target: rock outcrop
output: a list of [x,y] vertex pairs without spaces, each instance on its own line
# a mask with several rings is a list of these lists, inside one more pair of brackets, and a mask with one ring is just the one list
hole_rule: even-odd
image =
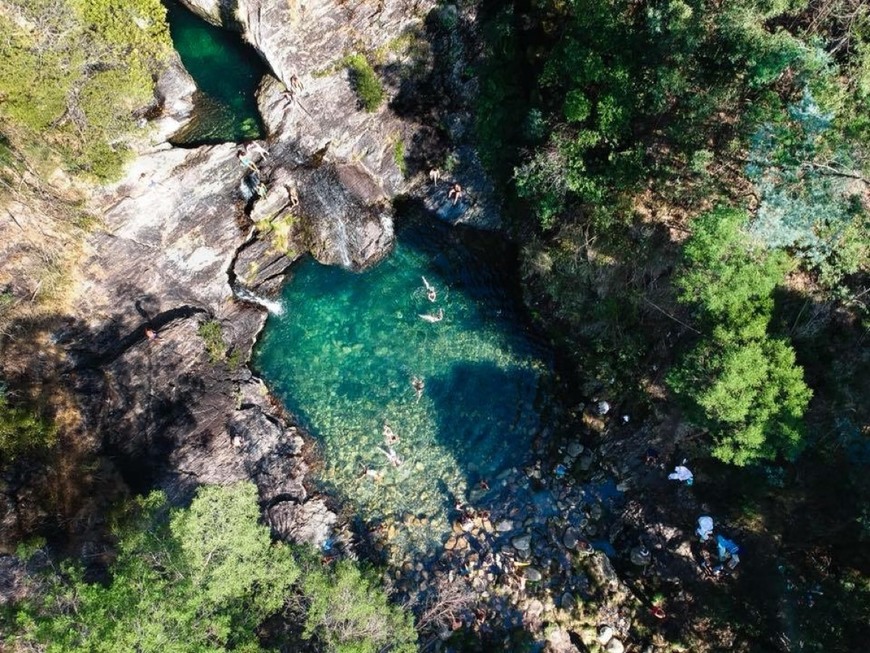
[[[416,192],[431,212],[444,221],[495,229],[501,224],[493,187],[472,145],[476,80],[464,72],[474,56],[464,49],[464,27],[475,20],[452,5],[439,6],[431,0],[382,0],[349,4],[328,0],[301,3],[297,0],[182,0],[187,7],[211,23],[235,29],[257,50],[276,76],[267,79],[259,93],[259,105],[270,142],[291,148],[299,164],[324,152],[335,163],[357,163],[370,172],[390,198],[409,189],[402,159],[406,154],[416,167]],[[362,111],[345,58],[350,53],[360,53],[373,61],[386,90],[388,100],[373,112]],[[428,170],[449,167],[453,172],[442,171],[438,184],[429,184]],[[460,201],[453,201],[449,191],[456,182],[464,188]],[[432,123],[440,110],[443,125]],[[420,108],[418,94],[428,106]]]
[[331,157],[340,161],[358,161],[374,174],[391,196],[404,188],[404,181],[394,157],[394,143],[409,127],[384,107],[373,113],[361,111],[347,71],[340,61],[350,52],[388,51],[391,42],[420,21],[434,3],[427,1],[392,0],[349,4],[327,0],[308,2],[277,0],[185,0],[183,4],[210,22],[240,30],[245,39],[260,53],[282,85],[281,90],[292,88],[295,98],[291,103],[276,94],[268,96],[267,105],[261,109],[270,138],[291,137],[302,157],[309,157],[329,145]]

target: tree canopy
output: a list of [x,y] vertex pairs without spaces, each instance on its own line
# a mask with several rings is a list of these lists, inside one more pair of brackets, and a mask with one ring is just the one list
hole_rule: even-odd
[[171,50],[164,6],[157,0],[14,0],[0,15],[0,80],[0,130],[37,160],[61,163],[72,171],[103,179],[114,178],[128,155],[126,139],[136,126],[134,111],[145,107],[153,101],[154,78]]
[[[295,554],[288,545],[273,541],[267,528],[259,523],[256,487],[246,482],[231,487],[211,486],[200,488],[189,509],[169,509],[164,496],[158,492],[136,502],[133,510],[118,528],[117,555],[104,582],[89,581],[81,565],[69,564],[44,579],[32,598],[17,610],[15,632],[6,640],[9,645],[41,644],[47,653],[119,651],[203,653],[274,650],[260,640],[267,619],[291,619],[288,625],[316,644],[315,650],[343,652],[413,651],[416,638],[410,616],[390,604],[385,593],[363,572],[349,563],[341,563],[333,570],[321,569],[307,553]],[[304,574],[296,558],[306,560]]]

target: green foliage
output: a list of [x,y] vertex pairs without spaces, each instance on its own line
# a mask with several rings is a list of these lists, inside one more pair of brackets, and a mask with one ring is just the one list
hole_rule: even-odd
[[865,189],[857,163],[862,157],[861,145],[848,143],[839,137],[834,127],[835,114],[823,110],[807,87],[800,102],[790,106],[787,120],[760,128],[754,136],[747,173],[758,189],[760,203],[751,231],[770,248],[789,248],[810,268],[818,272],[820,280],[834,290],[843,278],[868,265],[868,245],[870,234],[868,227],[868,210],[862,197]]
[[400,138],[396,138],[393,144],[393,159],[403,176],[407,176],[407,165],[405,157],[405,146],[404,141]]
[[712,211],[697,218],[693,224],[693,235],[683,246],[684,263],[676,283],[681,292],[680,299],[687,304],[696,300],[708,325],[721,327],[746,337],[760,337],[765,333],[773,305],[772,294],[775,287],[781,282],[788,267],[787,258],[780,252],[768,253],[759,247],[753,247],[752,242],[741,230],[748,218],[742,211],[726,208]]
[[0,459],[11,461],[21,454],[47,448],[53,445],[56,441],[57,431],[53,424],[44,420],[32,411],[22,407],[16,407],[9,404],[5,387],[0,383]]
[[[761,122],[782,114],[783,102],[772,91],[787,72],[803,80],[824,71],[813,48],[790,33],[770,27],[769,19],[795,9],[795,3],[762,3],[746,0],[725,3],[714,12],[697,0],[671,0],[640,7],[630,0],[575,0],[571,2],[545,0],[520,21],[512,8],[503,9],[485,26],[488,59],[482,67],[478,127],[485,162],[494,169],[516,158],[516,189],[545,228],[551,228],[559,217],[567,220],[573,206],[584,208],[613,201],[614,196],[636,191],[646,179],[666,176],[690,162],[695,151],[712,152],[735,136],[751,131]],[[526,152],[518,151],[524,139],[513,136],[530,111],[536,111],[549,132],[546,144]],[[533,36],[518,40],[513,25],[531,21]],[[721,128],[721,116],[733,117],[737,130],[727,134]],[[536,79],[535,89],[518,89],[518,79]]]
[[193,584],[200,588],[199,595],[205,602],[218,606],[231,606],[243,598],[246,608],[233,616],[248,629],[254,629],[262,616],[276,612],[283,606],[285,596],[297,576],[297,568],[288,547],[272,544],[268,529],[258,525],[257,493],[254,485],[244,483],[229,490],[219,486],[205,487],[199,491],[189,510],[175,512],[170,522],[170,531],[179,543],[188,577]]
[[286,546],[272,543],[267,528],[258,524],[256,489],[248,483],[234,486],[201,488],[189,510],[174,511],[168,521],[164,496],[155,494],[139,502],[136,517],[119,529],[118,556],[111,569],[111,581],[105,585],[85,582],[81,569],[67,565],[62,576],[48,578],[46,590],[33,602],[23,606],[18,615],[19,637],[25,641],[44,644],[46,653],[133,651],[181,653],[231,650],[260,651],[254,628],[283,606],[283,599],[299,572]]
[[705,331],[700,342],[668,375],[669,386],[687,402],[693,420],[709,428],[715,439],[712,455],[726,462],[743,465],[782,455],[793,456],[800,450],[804,433],[803,416],[812,394],[804,382],[802,369],[796,365],[794,350],[783,340],[770,337],[767,332],[773,308],[772,294],[787,269],[787,261],[781,253],[767,253],[755,246],[741,230],[748,218],[743,212],[731,209],[717,209],[695,220],[693,236],[684,244],[683,261],[676,283],[681,290],[681,302],[698,305]]
[[[229,349],[223,337],[223,332],[221,324],[218,320],[211,319],[201,323],[196,331],[202,339],[210,361],[214,364],[220,363],[226,359],[229,360],[227,356]],[[234,361],[237,359],[233,358],[230,360]],[[236,365],[230,365],[231,368]]]
[[367,58],[361,54],[354,54],[346,57],[343,62],[350,72],[352,84],[363,108],[369,112],[375,112],[386,98],[383,88]]
[[125,138],[135,127],[133,111],[147,105],[153,98],[154,77],[171,48],[165,18],[165,7],[157,0],[95,0],[17,0],[9,11],[0,15],[0,27],[5,35],[0,45],[0,116],[23,144],[40,142],[49,154],[38,154],[33,147],[30,155],[62,160],[68,169],[101,179],[115,178],[128,155]]
[[376,653],[387,650],[397,653],[412,653],[417,650],[416,635],[410,615],[402,613],[399,608],[389,605],[387,598],[373,577],[366,574],[348,561],[341,561],[328,571],[316,569],[307,574],[303,582],[303,590],[309,601],[308,615],[305,625],[304,637],[308,638],[315,637],[330,651],[337,653]]
[[[268,528],[258,523],[257,489],[250,482],[233,485],[200,487],[189,509],[169,509],[164,495],[157,493],[136,501],[117,529],[117,557],[110,569],[110,580],[104,584],[87,582],[80,567],[66,564],[60,573],[47,576],[41,591],[29,602],[18,606],[14,624],[5,643],[39,648],[47,653],[113,653],[117,651],[137,651],[141,653],[220,653],[226,651],[265,652],[258,635],[265,622],[295,617],[298,606],[309,606],[307,616],[303,614],[306,638],[314,638],[325,650],[343,653],[410,652],[416,650],[416,634],[410,616],[391,604],[374,579],[345,560],[331,570],[323,570],[314,554],[301,555],[307,568],[304,577],[290,547],[272,541]],[[285,629],[301,628],[301,623],[288,622]]]

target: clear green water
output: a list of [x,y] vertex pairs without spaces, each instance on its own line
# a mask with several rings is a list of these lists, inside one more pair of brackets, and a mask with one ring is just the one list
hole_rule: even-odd
[[[307,260],[298,265],[282,296],[283,316],[271,315],[255,352],[255,366],[288,407],[321,442],[325,464],[318,477],[323,489],[349,501],[365,519],[399,524],[392,543],[396,552],[434,550],[446,535],[456,500],[466,500],[468,490],[485,478],[492,484],[498,473],[525,460],[545,408],[551,363],[549,350],[529,331],[511,282],[512,255],[490,236],[450,228],[439,223],[413,221],[398,230],[398,244],[391,256],[374,269],[360,275]],[[384,423],[401,439],[393,447],[404,463],[394,468],[385,455]],[[418,401],[410,381],[415,376],[423,379],[426,385]],[[437,289],[437,302],[427,300],[422,276]],[[436,314],[442,307],[444,320],[429,324],[418,315]],[[365,468],[383,476],[380,480],[364,473]]]
[[262,135],[262,125],[255,98],[255,91],[262,77],[267,71],[263,62],[251,47],[243,43],[239,34],[212,26],[175,2],[167,1],[167,16],[173,42],[185,67],[194,79],[199,90],[196,95],[194,117],[190,124],[172,140],[177,145],[192,145],[256,139]]

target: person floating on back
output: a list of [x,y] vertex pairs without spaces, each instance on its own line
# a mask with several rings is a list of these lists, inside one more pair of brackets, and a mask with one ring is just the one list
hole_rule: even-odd
[[419,314],[419,317],[423,320],[430,323],[435,323],[439,322],[443,320],[444,314],[443,309],[439,307],[437,314]]
[[415,392],[416,396],[416,400],[418,403],[424,391],[425,385],[423,379],[415,376],[411,380],[411,384]]
[[382,452],[386,456],[388,460],[393,466],[398,468],[402,464],[402,460],[392,447],[387,450],[379,447],[378,450]]

